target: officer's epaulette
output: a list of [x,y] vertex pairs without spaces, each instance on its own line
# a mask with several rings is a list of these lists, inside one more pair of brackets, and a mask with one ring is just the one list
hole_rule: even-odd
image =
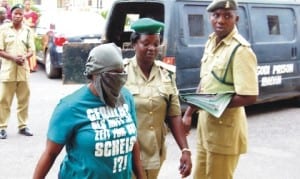
[[176,70],[176,66],[168,64],[159,60],[157,60],[156,59],[155,64],[161,68],[162,69],[164,69],[168,71],[173,74],[173,72],[174,74]]
[[249,47],[250,45],[250,44],[243,36],[239,34],[236,34],[232,37],[235,39],[243,46]]
[[5,23],[0,26],[2,28],[0,29],[11,28],[13,27],[13,23],[12,22],[9,22]]

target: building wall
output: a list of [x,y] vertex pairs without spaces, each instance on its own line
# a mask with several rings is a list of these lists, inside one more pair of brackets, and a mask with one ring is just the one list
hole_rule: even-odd
[[[113,0],[32,0],[33,4],[40,5],[48,9],[59,8],[65,8],[69,7],[78,8],[82,8],[86,9],[88,8],[105,9],[109,9],[112,4],[115,1]],[[9,4],[13,5],[17,3],[23,3],[24,0],[8,0]]]
[[83,8],[87,7],[101,9],[108,9],[114,1],[115,0],[59,0],[53,1],[45,0],[34,0],[38,3],[36,4],[40,3],[38,1],[40,1],[41,6],[50,7],[63,8],[70,7],[79,8]]

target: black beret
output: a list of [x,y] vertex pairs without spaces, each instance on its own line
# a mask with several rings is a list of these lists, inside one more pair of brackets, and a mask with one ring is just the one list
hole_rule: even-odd
[[234,0],[213,0],[213,2],[208,5],[207,10],[208,12],[212,12],[218,9],[224,9],[233,10],[237,10],[237,6],[238,6],[237,2]]
[[24,9],[24,5],[22,4],[14,4],[16,5],[12,6],[11,11],[12,12],[16,9],[18,8],[23,9]]

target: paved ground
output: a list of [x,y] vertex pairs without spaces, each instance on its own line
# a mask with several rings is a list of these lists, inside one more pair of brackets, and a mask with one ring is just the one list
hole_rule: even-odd
[[[46,139],[46,133],[48,125],[48,121],[55,106],[60,98],[79,88],[82,85],[63,85],[60,80],[50,80],[45,77],[43,71],[39,71],[31,74],[31,90],[30,115],[29,126],[34,133],[34,137],[28,137],[22,136],[17,133],[16,108],[16,99],[12,106],[12,113],[9,121],[9,125],[7,130],[8,134],[8,138],[5,140],[0,140],[0,179],[30,179],[32,176],[34,168],[41,153],[44,148]],[[178,176],[177,172],[179,156],[179,151],[174,141],[171,137],[167,142],[171,150],[173,147],[175,152],[169,152],[171,157],[168,157],[168,161],[173,164],[166,164],[163,169],[160,178],[166,178],[166,176],[171,176],[167,173],[172,173]],[[59,165],[64,153],[63,151],[56,161],[47,178],[52,179],[56,178]]]
[[[263,105],[250,109],[249,116],[249,152],[242,156],[235,175],[235,179],[296,179],[300,178],[300,172],[299,168],[300,164],[300,129],[299,108],[295,108],[289,104],[284,103],[277,105]],[[15,100],[12,109],[12,114],[9,122],[8,133],[8,139],[4,140],[0,140],[0,179],[30,179],[38,159],[45,145],[45,137],[49,119],[53,109],[60,98],[80,87],[80,85],[62,85],[61,80],[49,80],[45,77],[43,72],[40,71],[32,74],[31,83],[32,93],[30,109],[30,117],[29,126],[35,134],[33,137],[25,137],[18,134],[16,124],[16,108]],[[159,179],[171,178],[180,179],[178,168],[180,152],[172,137],[169,134],[167,138],[168,152],[167,159],[162,168]],[[48,175],[47,179],[55,179],[58,171],[58,167],[64,152],[59,157]],[[188,139],[191,148],[194,154],[195,144],[195,129],[193,129]]]

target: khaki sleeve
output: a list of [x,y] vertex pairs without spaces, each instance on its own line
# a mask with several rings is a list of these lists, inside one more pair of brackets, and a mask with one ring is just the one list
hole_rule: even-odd
[[234,86],[236,93],[242,95],[258,95],[258,86],[257,65],[257,61],[256,56],[250,47],[240,46],[243,48],[239,48],[233,60],[233,68]]
[[169,97],[169,103],[167,115],[170,116],[174,116],[181,115],[181,108],[179,99],[177,85],[176,87],[175,76],[172,80],[172,86],[174,93],[170,94]]
[[4,50],[5,46],[4,45],[4,35],[5,29],[4,28],[0,28],[0,50]]

